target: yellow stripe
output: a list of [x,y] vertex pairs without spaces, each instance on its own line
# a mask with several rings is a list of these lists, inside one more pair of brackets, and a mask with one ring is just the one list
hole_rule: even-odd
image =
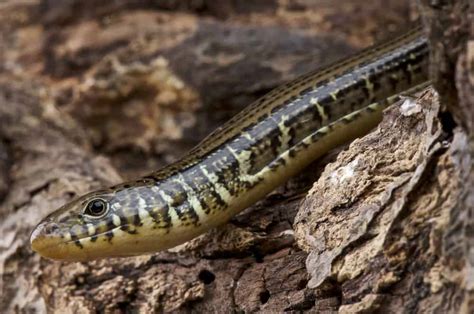
[[216,193],[218,193],[222,200],[227,204],[229,204],[232,200],[232,196],[224,185],[218,182],[218,176],[214,173],[206,171],[208,170],[202,165],[200,165],[200,169],[201,169],[204,175],[214,187]]
[[181,221],[176,211],[176,209],[170,204],[174,203],[173,199],[162,190],[159,190],[159,194],[167,204],[168,206],[169,211],[168,212],[170,216],[172,224],[174,225],[180,223],[181,223]]
[[238,155],[232,147],[228,146],[227,147],[230,152],[238,162],[239,166],[239,178],[244,181],[251,183],[254,183],[258,181],[258,176],[249,174],[251,166],[251,152],[247,150],[242,150]]
[[200,202],[196,195],[195,191],[186,183],[184,178],[180,172],[178,175],[179,180],[175,180],[176,183],[180,184],[186,193],[188,202],[191,207],[191,209],[195,211],[195,212],[199,218],[199,221],[203,221],[207,215],[204,211]]
[[310,99],[310,103],[313,105],[315,105],[321,118],[323,123],[326,123],[324,122],[328,121],[328,117],[324,109],[319,103],[317,98],[314,97]]
[[289,116],[285,115],[283,115],[280,122],[278,123],[278,127],[280,131],[279,139],[280,145],[278,149],[279,154],[280,153],[287,150],[289,147],[289,143],[290,145],[291,138],[290,134],[291,128],[285,126],[285,122],[288,120]]

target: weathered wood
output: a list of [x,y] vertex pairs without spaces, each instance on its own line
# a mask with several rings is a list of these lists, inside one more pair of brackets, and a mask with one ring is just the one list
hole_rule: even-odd
[[469,0],[435,1],[436,2],[421,1],[424,15],[428,23],[433,50],[432,70],[435,82],[448,112],[452,115],[455,125],[449,120],[443,124],[447,129],[455,127],[453,133],[452,149],[456,167],[462,175],[457,182],[460,191],[456,206],[451,213],[450,223],[444,235],[442,249],[446,256],[444,264],[449,271],[449,278],[457,283],[463,293],[459,309],[467,314],[474,310],[474,180],[474,44],[474,4]]
[[296,240],[309,254],[305,264],[311,277],[308,286],[317,290],[323,290],[331,287],[328,297],[339,297],[338,307],[342,312],[373,311],[392,312],[401,309],[428,312],[436,309],[442,312],[448,312],[458,306],[452,296],[458,291],[445,280],[442,266],[443,256],[440,252],[440,235],[449,223],[449,215],[456,206],[460,187],[455,183],[462,178],[460,171],[454,167],[453,150],[444,142],[447,138],[437,117],[439,108],[437,97],[433,90],[426,90],[419,99],[407,99],[387,111],[383,121],[375,131],[363,138],[352,143],[347,151],[341,153],[336,161],[328,166],[306,197],[295,220]]
[[[469,308],[467,292],[472,290],[466,253],[472,246],[468,214],[459,203],[473,201],[466,184],[471,163],[466,154],[467,131],[446,127],[445,119],[438,120],[438,97],[430,89],[418,100],[390,108],[381,126],[367,137],[357,140],[322,172],[325,162],[306,177],[299,177],[226,225],[171,251],[141,257],[69,264],[46,261],[31,252],[28,242],[29,231],[40,218],[76,194],[147,172],[177,158],[217,125],[266,91],[328,60],[366,45],[374,38],[405,22],[411,8],[403,1],[317,1],[197,1],[77,1],[8,1],[0,6],[0,156],[7,151],[6,158],[0,157],[0,195],[2,182],[8,182],[4,200],[0,204],[0,301],[4,312],[51,311],[61,312],[130,311],[156,312],[305,311],[452,311]],[[460,103],[467,102],[459,124],[473,129],[466,114],[472,114],[472,52],[468,48],[455,63]],[[299,205],[307,178],[322,175]],[[295,233],[291,227],[296,216]]]
[[8,191],[9,186],[9,182],[11,159],[11,154],[10,154],[8,146],[1,139],[0,142],[0,200],[1,202]]

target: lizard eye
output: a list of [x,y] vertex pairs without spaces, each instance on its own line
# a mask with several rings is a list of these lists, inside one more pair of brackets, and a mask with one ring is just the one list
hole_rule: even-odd
[[84,210],[84,215],[86,215],[92,218],[99,218],[103,217],[107,213],[109,208],[108,204],[105,200],[101,199],[94,199],[90,201],[89,201]]

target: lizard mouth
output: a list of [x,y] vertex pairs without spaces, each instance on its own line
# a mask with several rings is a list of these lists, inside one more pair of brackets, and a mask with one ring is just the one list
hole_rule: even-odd
[[54,259],[64,259],[65,255],[63,251],[62,246],[67,242],[57,233],[58,227],[54,222],[45,221],[36,226],[32,232],[30,238],[30,243],[32,250],[47,258]]
[[44,221],[37,226],[32,232],[30,238],[30,244],[32,249],[43,257],[54,260],[65,261],[85,261],[102,257],[120,255],[114,252],[114,247],[110,241],[110,238],[105,237],[101,237],[112,231],[112,234],[121,228],[117,227],[111,230],[100,233],[94,235],[95,238],[102,238],[102,240],[93,244],[97,244],[92,246],[92,236],[87,236],[74,239],[68,239],[61,235],[58,225],[51,221]]

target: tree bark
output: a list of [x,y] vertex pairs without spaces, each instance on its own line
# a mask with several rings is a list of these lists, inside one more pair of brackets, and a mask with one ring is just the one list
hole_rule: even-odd
[[[372,133],[352,143],[340,153],[334,152],[309,168],[306,175],[299,176],[223,226],[177,248],[148,256],[77,263],[59,263],[43,259],[29,249],[29,232],[41,218],[76,195],[146,173],[178,158],[218,125],[265,92],[321,64],[354,51],[407,23],[408,16],[417,16],[415,9],[403,1],[287,1],[135,1],[43,1],[7,1],[0,5],[0,299],[4,312],[232,312],[331,311],[351,312],[470,312],[474,307],[474,247],[473,146],[474,61],[472,11],[467,0],[454,2],[449,6],[424,8],[425,20],[430,24],[434,58],[438,60],[432,70],[439,96],[432,88],[410,96],[387,110],[383,122]],[[446,34],[438,29],[457,35],[445,42]]]
[[454,125],[448,120],[447,127],[454,127],[452,147],[456,153],[454,159],[462,174],[458,181],[459,187],[459,194],[456,205],[451,214],[451,226],[447,229],[444,246],[445,256],[444,264],[448,266],[455,265],[452,269],[452,274],[459,278],[455,281],[464,294],[460,310],[467,312],[472,312],[474,305],[474,172],[473,162],[474,156],[474,49],[474,6],[470,0],[460,0],[458,1],[445,1],[430,3],[426,1],[421,2],[422,8],[430,30],[430,38],[432,46],[432,70],[434,83],[440,94],[448,112],[453,115]]

